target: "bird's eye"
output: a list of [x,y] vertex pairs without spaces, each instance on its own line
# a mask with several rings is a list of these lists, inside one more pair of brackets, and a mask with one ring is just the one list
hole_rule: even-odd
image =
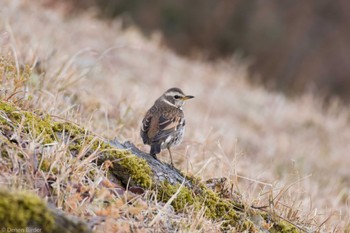
[[175,95],[174,97],[175,99],[179,99],[181,97],[179,95]]

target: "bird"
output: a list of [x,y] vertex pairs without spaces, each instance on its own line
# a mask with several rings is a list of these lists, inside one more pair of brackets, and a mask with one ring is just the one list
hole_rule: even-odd
[[182,107],[186,101],[195,97],[191,95],[185,95],[181,88],[173,87],[164,92],[154,103],[152,107],[147,111],[142,122],[140,134],[144,144],[150,145],[150,155],[154,158],[158,160],[156,155],[160,153],[162,149],[167,149],[169,153],[171,161],[171,166],[174,167],[172,156],[170,148],[180,144],[183,140],[185,129],[185,120]]

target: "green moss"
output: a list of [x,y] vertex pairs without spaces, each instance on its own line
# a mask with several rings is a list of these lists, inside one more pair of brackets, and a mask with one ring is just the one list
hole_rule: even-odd
[[253,223],[253,222],[248,219],[246,220],[245,220],[241,226],[242,230],[243,231],[250,230],[252,232],[257,232],[257,231]]
[[1,157],[7,159],[9,158],[9,155],[7,151],[3,150],[1,152]]
[[[34,113],[18,109],[10,103],[0,101],[0,111],[3,111],[6,115],[7,119],[0,118],[0,123],[10,127],[14,132],[16,127],[23,126],[24,133],[30,134],[44,144],[48,144],[57,141],[57,138],[61,138],[70,139],[69,149],[73,154],[79,152],[82,148],[89,147],[87,154],[97,151],[100,153],[102,158],[98,161],[111,160],[114,165],[111,173],[122,174],[126,177],[130,177],[131,181],[127,180],[122,183],[139,186],[146,188],[150,188],[152,184],[152,180],[151,176],[152,172],[150,168],[145,160],[136,156],[125,150],[119,150],[114,148],[107,143],[98,139],[83,129],[71,123],[63,122],[54,122],[48,114],[42,114],[38,115]],[[50,168],[50,163],[44,160],[40,168],[47,172]]]
[[273,225],[273,226],[269,231],[272,233],[299,233],[299,231],[296,227],[289,223],[283,220],[279,220],[281,221],[276,221]]
[[42,118],[35,114],[31,112],[25,111],[19,109],[9,102],[0,101],[0,110],[4,113],[6,117],[1,117],[0,120],[1,125],[4,125],[12,128],[12,130],[15,130],[14,127],[24,126],[22,130],[26,133],[30,133],[34,138],[39,138],[45,143],[51,143],[54,139],[52,133],[52,128],[50,119],[48,115],[44,115]]
[[[129,153],[119,153],[125,155],[123,156],[125,157],[120,160],[120,165],[125,169],[126,169],[131,178],[134,182],[142,187],[146,188],[150,188],[152,184],[152,180],[151,177],[152,171],[145,160],[139,158],[134,155],[128,152]],[[127,157],[129,158],[124,158]]]
[[[223,221],[222,229],[225,231],[230,229],[234,229],[239,232],[247,231],[248,232],[257,232],[262,226],[257,225],[249,219],[254,215],[259,214],[266,220],[267,216],[264,212],[257,212],[247,211],[245,207],[241,204],[228,199],[221,198],[217,193],[207,187],[197,179],[192,179],[194,187],[190,190],[187,186],[183,186],[176,197],[171,204],[176,212],[184,212],[188,206],[193,206],[197,211],[204,207],[205,207],[205,217],[217,221]],[[158,201],[166,202],[176,193],[180,186],[180,184],[172,185],[167,182],[163,182],[157,187],[158,191]],[[276,220],[270,232],[292,233],[296,233],[299,231],[293,225],[281,220]]]
[[[195,201],[195,195],[193,195],[192,191],[186,187],[184,186],[183,186],[174,200],[171,204],[174,207],[175,211],[182,211],[184,210],[186,206],[193,205]],[[165,181],[161,183],[161,184],[158,191],[158,199],[164,202],[167,202],[177,191],[180,187],[180,184],[174,185],[169,184],[169,183]]]
[[53,163],[52,163],[53,161],[51,159],[47,158],[43,158],[41,162],[40,169],[41,170],[45,172],[49,172],[50,170],[51,174],[52,174],[56,175],[60,173],[61,171],[58,166],[51,167]]
[[38,139],[44,144],[48,144],[57,141],[57,133],[62,133],[64,132],[71,137],[84,137],[86,131],[75,125],[71,123],[65,122],[56,122],[52,120],[50,115],[41,113],[40,114],[36,114],[32,112],[21,110],[15,106],[11,102],[0,101],[0,109],[7,117],[0,117],[0,125],[11,127],[14,131],[14,127],[23,126],[23,131],[26,133],[30,133],[34,138]]
[[100,150],[100,151],[105,152],[99,159],[98,163],[101,164],[105,161],[109,160],[113,163],[113,167],[111,171],[113,173],[118,177],[129,177],[131,180],[122,180],[122,183],[127,184],[131,186],[140,186],[147,189],[151,188],[152,184],[152,171],[148,164],[145,160],[134,155],[129,151],[116,149],[105,142],[97,141],[94,146]]
[[50,169],[51,164],[49,159],[42,159],[40,167],[41,170],[45,172],[48,172]]
[[58,132],[63,133],[61,132],[66,132],[70,134],[72,136],[70,137],[75,137],[79,135],[81,137],[85,137],[83,136],[87,134],[87,131],[72,123],[67,122],[61,123],[63,122],[52,122],[52,131],[57,133]]
[[268,222],[272,222],[273,224],[269,231],[273,233],[299,233],[300,231],[293,225],[292,224],[285,221],[274,215],[273,216],[270,214],[266,212],[259,212],[260,216],[266,221]]
[[34,138],[38,138],[38,137],[42,140],[44,144],[52,143],[54,141],[54,137],[52,133],[52,128],[50,119],[49,115],[44,115],[42,118],[35,114],[30,112],[23,111],[23,113],[22,117],[24,117],[25,124],[27,127],[27,131],[33,134]]
[[213,219],[217,221],[222,220],[226,221],[224,227],[229,226],[234,226],[237,228],[235,229],[240,229],[241,214],[240,213],[236,211],[236,204],[232,201],[227,199],[223,199],[218,196],[213,190],[209,189],[206,187],[202,186],[201,188],[202,192],[198,197],[199,201],[199,203],[203,203],[207,208],[206,213],[206,217]]
[[47,208],[45,204],[35,195],[27,193],[22,192],[16,193],[9,193],[0,189],[0,218],[1,226],[11,229],[24,229],[27,227],[36,227],[41,229],[41,232],[52,232],[54,227],[54,218],[51,213]]
[[[225,221],[223,228],[234,226],[238,229],[242,230],[249,229],[251,225],[242,223],[242,217],[240,213],[236,209],[237,207],[234,202],[227,199],[223,199],[219,197],[216,193],[204,186],[200,185],[197,189],[199,193],[195,193],[190,189],[184,186],[183,186],[178,194],[171,204],[174,207],[175,211],[180,212],[184,211],[186,206],[193,206],[197,211],[203,207],[206,207],[205,214],[206,217],[215,221]],[[172,185],[167,182],[162,182],[158,189],[158,198],[160,201],[167,202],[176,192],[179,189],[180,185]]]
[[[18,110],[15,106],[7,102],[0,102],[0,109],[4,111],[5,113],[12,112],[16,112],[14,111]],[[2,121],[5,119],[1,118]]]

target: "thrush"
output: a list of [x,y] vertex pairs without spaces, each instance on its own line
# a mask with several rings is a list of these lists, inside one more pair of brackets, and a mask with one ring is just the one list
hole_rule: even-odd
[[170,148],[179,144],[180,144],[183,139],[185,128],[185,120],[182,107],[185,101],[195,97],[190,95],[185,95],[181,89],[177,88],[171,88],[156,100],[154,104],[147,112],[143,120],[140,134],[144,144],[150,145],[150,155],[157,159],[156,155],[160,153],[161,150],[166,148],[169,152],[172,167],[174,167]]

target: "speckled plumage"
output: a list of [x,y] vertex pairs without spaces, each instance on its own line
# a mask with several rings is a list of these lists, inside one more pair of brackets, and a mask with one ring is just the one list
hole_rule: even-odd
[[170,148],[179,144],[180,144],[183,138],[185,130],[185,121],[184,114],[182,108],[185,100],[193,98],[193,96],[187,96],[178,88],[171,88],[165,92],[162,96],[157,99],[154,104],[147,112],[142,122],[141,132],[141,137],[144,143],[151,146],[150,155],[157,159],[156,154],[160,153],[162,149],[168,148],[171,159],[171,163],[173,166],[171,153]]

